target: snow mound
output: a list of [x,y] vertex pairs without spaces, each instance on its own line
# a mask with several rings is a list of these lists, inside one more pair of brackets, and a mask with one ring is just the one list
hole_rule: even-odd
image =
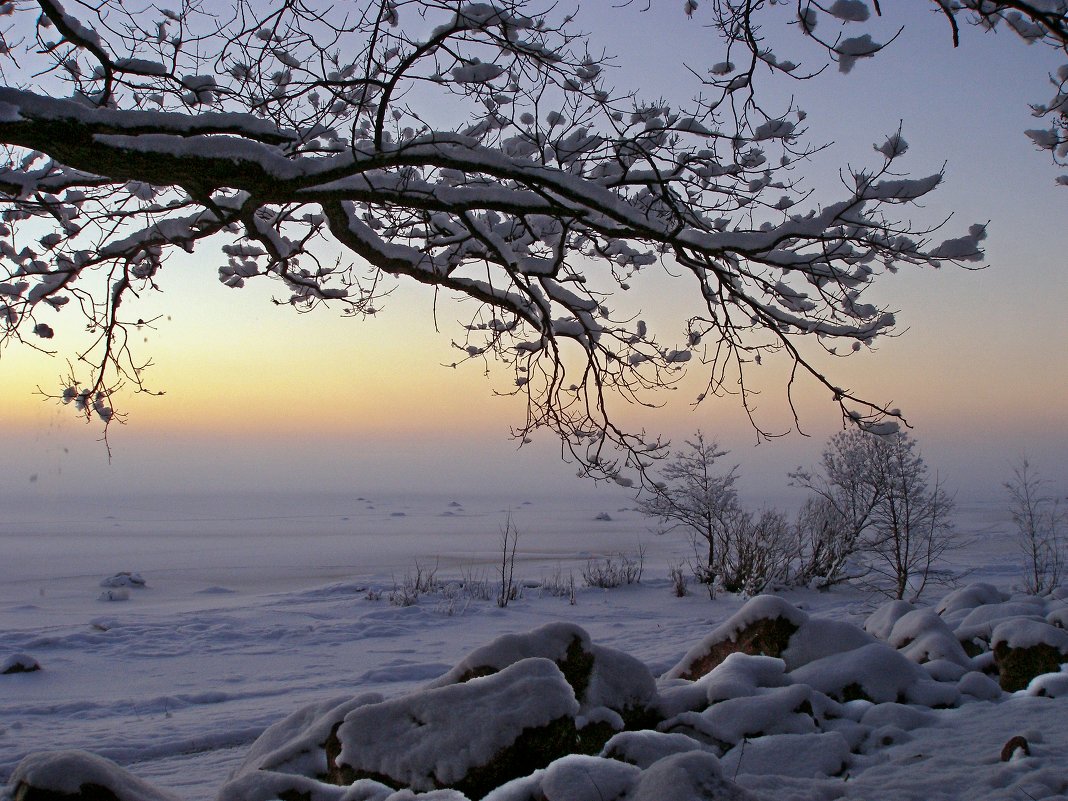
[[840,775],[850,764],[850,744],[839,732],[827,732],[812,735],[794,734],[777,734],[747,740],[732,749],[720,759],[723,772],[731,776],[748,774],[786,776],[801,778],[811,778]]
[[993,630],[991,637],[991,646],[996,649],[1000,645],[1013,649],[1031,648],[1037,645],[1047,645],[1057,650],[1068,658],[1068,631],[1051,625],[1042,620],[1027,618],[1020,618],[1002,621]]

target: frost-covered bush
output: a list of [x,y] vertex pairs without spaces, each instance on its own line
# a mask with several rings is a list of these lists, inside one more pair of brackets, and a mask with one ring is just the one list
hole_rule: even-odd
[[639,583],[644,569],[645,551],[644,547],[639,546],[638,552],[634,557],[621,552],[614,557],[588,560],[582,572],[583,581],[587,587],[610,588]]
[[737,510],[729,516],[719,536],[715,570],[724,589],[728,591],[752,596],[761,593],[773,585],[790,583],[791,569],[798,552],[795,533],[781,512],[768,508],[758,515],[747,511]]
[[798,470],[790,474],[794,484],[811,490],[819,501],[809,512],[819,526],[819,516],[830,518],[823,533],[832,538],[842,566],[851,555],[858,555],[869,585],[892,598],[918,598],[930,584],[944,582],[950,574],[944,556],[964,543],[953,531],[951,518],[953,504],[937,476],[931,481],[927,465],[915,441],[905,431],[880,434],[854,428],[833,436],[823,454],[818,471]]
[[1056,589],[1061,582],[1065,565],[1068,561],[1068,545],[1064,538],[1066,515],[1058,500],[1046,492],[1047,483],[1036,474],[1027,460],[1023,459],[1014,469],[1013,479],[1004,484],[1010,500],[1009,510],[1014,524],[1017,543],[1024,558],[1023,580],[1025,591],[1036,594],[1044,594]]

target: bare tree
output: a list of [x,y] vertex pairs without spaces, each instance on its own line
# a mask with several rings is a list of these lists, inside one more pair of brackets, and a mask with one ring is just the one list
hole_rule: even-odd
[[500,550],[500,563],[498,567],[499,581],[499,587],[496,602],[499,607],[503,608],[518,597],[520,588],[514,577],[515,559],[518,542],[519,533],[509,514],[503,527],[500,532],[499,544]]
[[[303,312],[329,305],[355,317],[375,314],[395,281],[415,281],[468,302],[456,361],[499,359],[511,370],[511,392],[526,398],[528,411],[513,433],[522,440],[539,427],[554,431],[588,474],[631,482],[621,470],[643,471],[663,443],[614,424],[613,397],[648,404],[645,393],[675,383],[686,364],[702,364],[709,394],[737,391],[749,409],[748,366],[778,352],[823,387],[848,418],[867,425],[899,414],[837,385],[799,344],[807,338],[834,353],[860,349],[894,328],[894,316],[864,294],[883,272],[913,265],[980,261],[983,226],[940,243],[898,219],[898,209],[929,194],[942,176],[901,177],[901,138],[892,135],[870,166],[848,172],[839,199],[816,205],[794,169],[812,152],[796,109],[764,110],[739,76],[704,86],[700,97],[680,104],[616,91],[604,78],[610,57],[554,3],[531,0],[361,0],[340,4],[285,0],[274,3],[183,1],[173,6],[37,1],[4,5],[0,65],[0,204],[0,340],[70,354],[71,373],[54,393],[86,416],[112,423],[120,389],[153,393],[139,330],[159,324],[138,300],[164,287],[173,253],[219,254],[217,279],[236,290],[253,281],[276,280],[279,301]],[[613,312],[613,296],[661,265],[690,284],[697,308],[678,332],[657,335],[633,312]]]
[[1038,594],[1046,593],[1056,588],[1060,583],[1065,562],[1065,548],[1061,532],[1065,518],[1057,500],[1045,492],[1046,482],[1033,471],[1027,459],[1022,459],[1013,469],[1014,478],[1004,484],[1010,500],[1010,513],[1016,529],[1017,541],[1025,558],[1024,585],[1027,592]]
[[699,430],[694,440],[687,440],[684,448],[677,451],[664,463],[660,471],[661,480],[637,500],[637,507],[642,513],[659,519],[666,527],[662,533],[681,527],[691,538],[697,559],[694,572],[696,578],[707,586],[710,598],[714,598],[716,584],[721,566],[718,546],[722,543],[739,511],[736,483],[738,478],[737,465],[724,472],[716,471],[716,461],[730,452],[721,449],[716,441],[707,441]]

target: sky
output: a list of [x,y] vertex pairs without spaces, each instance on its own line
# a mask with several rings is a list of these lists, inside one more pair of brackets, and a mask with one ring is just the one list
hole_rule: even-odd
[[[502,372],[485,378],[479,365],[447,368],[465,309],[442,298],[435,311],[434,297],[426,288],[398,285],[375,318],[350,321],[327,309],[303,316],[269,302],[272,286],[229,290],[216,280],[220,254],[205,251],[167,266],[163,294],[147,301],[163,318],[144,338],[154,365],[146,379],[164,397],[126,397],[127,423],[110,429],[111,458],[99,439],[101,430],[35,393],[37,387],[55,388],[66,362],[12,346],[0,354],[0,422],[8,465],[0,479],[0,497],[46,499],[62,495],[264,490],[471,492],[526,487],[533,493],[587,491],[548,432],[518,451],[509,426],[522,421],[522,405],[492,393],[508,379]],[[1004,32],[992,36],[965,29],[961,48],[953,50],[947,26],[916,2],[886,25],[904,22],[906,31],[879,57],[842,76],[833,67],[813,81],[768,87],[766,97],[784,101],[789,92],[808,113],[809,141],[835,143],[805,168],[816,193],[833,192],[844,165],[878,164],[871,147],[901,126],[911,149],[902,165],[918,176],[946,168],[946,184],[909,217],[924,225],[950,216],[947,236],[990,220],[986,270],[903,271],[872,290],[872,298],[898,312],[902,335],[832,366],[839,383],[904,410],[931,468],[964,497],[990,497],[1025,455],[1048,478],[1068,490],[1068,280],[1066,276],[1068,189],[1054,186],[1057,169],[1022,134],[1036,125],[1026,104],[1048,98],[1047,72],[1058,65],[1055,57]],[[761,444],[733,398],[712,399],[693,409],[697,381],[658,398],[659,409],[626,412],[626,419],[678,441],[699,429],[728,448],[745,475],[743,488],[754,505],[784,489],[787,470],[816,461],[825,439],[841,427],[837,408],[825,395],[804,387],[796,400],[805,436],[795,433]],[[645,97],[687,98],[695,90],[681,61],[699,68],[721,59],[699,12],[688,21],[675,2],[643,12],[639,3],[580,20],[619,59],[612,83],[638,88]],[[643,278],[634,290],[643,313],[681,329],[679,285],[661,273]],[[789,427],[784,389],[770,380],[757,406],[761,422],[774,429]],[[795,33],[783,38],[780,55],[815,57]]]

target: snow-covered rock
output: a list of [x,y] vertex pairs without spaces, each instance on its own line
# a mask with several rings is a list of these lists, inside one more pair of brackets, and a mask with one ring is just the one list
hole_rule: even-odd
[[929,609],[914,609],[901,616],[894,624],[886,640],[889,644],[911,660],[920,664],[938,660],[946,660],[967,669],[972,665],[971,660],[954,633],[942,618]]
[[8,792],[13,801],[178,801],[178,797],[153,786],[111,761],[81,750],[33,753],[23,759],[16,767],[9,781]]
[[682,733],[725,750],[748,738],[774,734],[810,734],[817,731],[817,719],[825,714],[832,702],[802,683],[762,691],[757,694],[726,700],[711,706],[702,712],[684,712],[665,721],[659,726],[662,731]]
[[733,615],[687,652],[680,662],[664,674],[664,679],[681,678],[695,680],[709,673],[733,653],[781,657],[788,670],[828,656],[875,642],[871,635],[848,623],[812,617],[778,596],[763,595],[752,598]]
[[981,700],[993,701],[999,699],[1002,694],[1001,686],[989,676],[979,671],[971,671],[963,676],[958,683],[958,690],[963,694]]
[[902,700],[927,706],[951,706],[960,699],[955,686],[936,682],[919,666],[886,644],[875,642],[863,647],[815,661],[799,668],[790,674],[793,681],[806,684],[825,694],[842,701],[860,698],[879,703]]
[[326,746],[331,743],[331,735],[350,711],[359,707],[384,700],[379,693],[366,693],[354,698],[336,698],[304,707],[266,729],[251,746],[241,766],[234,772],[233,778],[259,771],[265,771],[323,778],[329,774],[329,757]]
[[867,618],[863,626],[864,630],[881,641],[888,641],[894,626],[901,617],[915,610],[915,606],[907,601],[898,599],[888,601],[881,606]]
[[1026,691],[1028,695],[1053,698],[1068,697],[1068,674],[1062,666],[1061,672],[1044,674],[1037,676],[1028,684]]
[[1020,618],[1002,621],[994,629],[991,636],[991,644],[1002,689],[1011,692],[1027,688],[1034,678],[1046,673],[1059,672],[1061,664],[1068,662],[1068,631],[1051,625],[1040,619]]
[[144,588],[146,585],[146,581],[139,573],[126,571],[122,571],[100,581],[99,586],[105,588]]
[[977,582],[956,589],[947,594],[936,606],[936,612],[950,624],[963,618],[962,612],[966,613],[980,606],[1001,603],[1006,600],[1006,596],[995,587],[987,583]]
[[954,629],[955,635],[969,653],[977,650],[986,650],[992,647],[991,640],[995,628],[1002,622],[1013,620],[1031,620],[1045,622],[1045,608],[1040,598],[1034,598],[1029,601],[1017,600],[979,606],[971,610]]
[[618,760],[587,756],[567,756],[528,776],[517,779],[494,790],[482,801],[647,801],[756,801],[752,794],[724,777],[718,759],[712,754],[698,749],[680,753],[673,753],[655,761],[644,769]]
[[470,653],[451,670],[426,686],[431,689],[452,685],[497,672],[523,659],[535,657],[550,659],[558,666],[580,702],[582,714],[588,719],[608,718],[601,710],[607,709],[617,714],[622,723],[618,728],[635,728],[655,725],[658,702],[656,682],[645,664],[624,652],[593,644],[587,632],[577,625],[564,622],[553,622],[526,633],[504,635]]
[[510,779],[523,776],[573,751],[576,739],[575,717],[580,710],[572,689],[555,663],[545,658],[526,658],[505,668],[500,672],[452,685],[418,691],[399,698],[362,706],[348,713],[336,734],[341,749],[331,769],[331,779],[343,786],[363,777],[419,791],[451,787],[477,799]]
[[665,733],[651,730],[621,732],[612,737],[605,745],[600,756],[630,763],[644,769],[661,759],[674,754],[697,750],[702,751],[709,750],[705,745],[683,734]]
[[5,658],[0,664],[0,675],[7,675],[19,673],[26,673],[40,671],[41,667],[38,661],[33,657],[24,653],[16,653]]

